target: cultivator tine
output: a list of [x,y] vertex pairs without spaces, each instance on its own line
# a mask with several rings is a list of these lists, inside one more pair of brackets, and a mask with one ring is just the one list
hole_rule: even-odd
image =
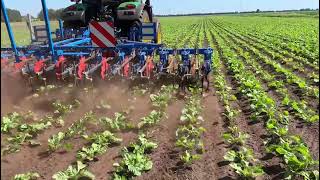
[[51,65],[46,68],[45,67],[45,72],[47,72],[51,71],[55,69],[55,64],[51,64]]
[[89,76],[96,71],[96,70],[102,66],[102,62],[100,62],[100,63],[96,65],[92,68],[85,72],[84,74],[86,78],[87,79],[91,81],[93,80],[92,77]]
[[[104,22],[96,21],[100,25],[110,30],[112,36],[103,36],[107,33],[101,28],[96,31],[92,30],[91,26],[73,30],[64,29],[61,23],[57,41],[52,44],[52,39],[49,39],[49,46],[35,45],[24,48],[19,51],[20,63],[15,63],[16,68],[23,71],[22,75],[28,75],[30,84],[37,79],[41,79],[46,85],[52,70],[55,70],[56,79],[65,81],[67,77],[72,77],[76,86],[88,80],[92,83],[95,76],[95,72],[99,72],[102,79],[120,76],[124,79],[133,79],[137,78],[148,79],[149,83],[158,80],[163,77],[170,80],[171,82],[181,84],[185,79],[194,78],[205,75],[210,70],[211,54],[203,49],[194,49],[190,48],[176,49],[163,48],[163,45],[154,43],[137,42],[130,40],[125,40],[112,33],[115,28],[112,20]],[[199,55],[200,54],[205,56],[204,64],[200,64]],[[153,26],[149,25],[142,28],[149,28],[147,32],[151,32]],[[31,61],[33,55],[41,58]],[[44,57],[51,57],[52,60],[44,59]],[[102,54],[108,52],[112,52],[110,55]],[[93,39],[93,35],[100,35]],[[205,71],[202,71],[202,66],[204,66]],[[103,40],[111,40],[109,43]],[[2,62],[5,61],[2,55]],[[142,35],[147,37],[147,34]],[[28,59],[29,55],[31,59]]]
[[130,69],[131,65],[131,61],[136,57],[136,53],[134,49],[133,49],[130,54],[131,55],[127,55],[122,59],[121,57],[120,62],[120,66],[118,68],[118,72],[121,76],[126,78],[128,79],[130,75],[131,71]]
[[146,50],[140,58],[140,65],[144,65],[137,71],[140,78],[145,78],[150,79],[153,73],[155,66],[153,61],[155,53],[155,49],[151,49],[153,50]]
[[147,64],[146,64],[139,70],[139,75],[140,73],[141,77],[145,77],[143,75],[143,73],[147,67]]
[[122,74],[121,75],[126,78],[127,78],[129,77],[130,69],[129,70],[130,66],[130,60],[133,59],[128,57],[128,56],[126,56],[123,63],[121,64],[120,69],[122,70]]
[[168,73],[170,75],[176,75],[178,70],[178,66],[179,66],[176,57],[175,59],[173,55],[169,55],[168,64],[169,65],[165,68],[167,69],[166,73]]
[[103,80],[105,80],[105,79],[108,74],[109,72],[110,74],[110,66],[109,61],[113,59],[112,57],[108,57],[108,58],[103,57],[101,63],[101,70],[100,75]]
[[[202,75],[202,69],[197,55],[201,54],[205,55],[205,61],[204,66],[206,70],[205,75],[210,69],[208,58],[204,49],[199,50],[190,48],[176,49],[163,48],[163,44],[157,44],[158,31],[159,23],[144,23],[141,27],[142,32],[136,31],[134,37],[141,37],[141,42],[135,41],[131,37],[122,37],[117,24],[113,18],[92,19],[87,27],[72,29],[63,27],[62,21],[59,21],[59,31],[56,31],[57,39],[54,41],[51,36],[49,21],[46,17],[46,31],[48,35],[48,44],[38,45],[31,45],[20,48],[14,47],[15,43],[11,42],[12,46],[6,53],[12,52],[16,58],[15,66],[18,70],[22,70],[22,74],[30,77],[29,81],[32,82],[36,79],[42,79],[45,85],[50,78],[51,71],[54,70],[57,80],[64,80],[68,77],[74,78],[75,86],[87,80],[93,82],[95,75],[94,73],[100,70],[100,76],[104,81],[106,77],[119,76],[128,79],[141,78],[148,79],[148,83],[163,77],[168,78],[179,83],[186,78]],[[26,57],[31,56],[42,57],[32,61]],[[101,52],[114,52],[110,55],[106,55]],[[43,57],[51,57],[50,61]],[[149,40],[148,43],[142,40]],[[68,59],[64,57],[68,55]],[[159,58],[159,62],[155,60]],[[138,26],[135,30],[139,29]]]
[[85,73],[89,66],[88,62],[94,58],[96,57],[96,53],[97,52],[93,51],[88,58],[85,58],[85,56],[81,56],[79,62],[75,67],[76,67],[75,69],[76,73],[74,77],[75,77],[75,85],[78,85],[78,81],[83,81],[84,79],[84,77],[86,77]]
[[60,80],[60,79],[63,80],[62,74],[64,71],[66,60],[64,56],[62,55],[63,56],[59,56],[58,60],[55,65],[55,71],[57,79]]
[[62,80],[64,80],[68,77],[66,76],[73,76],[74,75],[73,71],[74,72],[78,65],[74,65],[74,63],[72,66],[65,69],[64,70],[61,74],[60,76]]
[[[30,79],[29,81],[31,85],[35,78],[43,80],[43,81],[46,86],[48,79],[44,76],[50,71],[55,70],[55,73],[58,80],[64,80],[68,77],[74,77],[74,83],[77,87],[81,81],[89,80],[92,84],[95,71],[100,71],[100,77],[104,80],[108,77],[120,75],[126,79],[141,78],[151,79],[155,78],[158,79],[162,76],[172,79],[172,82],[180,84],[180,82],[190,78],[201,78],[206,75],[206,71],[211,71],[210,63],[211,61],[212,51],[210,48],[204,49],[189,49],[191,48],[175,49],[151,48],[142,47],[142,48],[123,49],[119,48],[113,56],[103,56],[101,50],[92,50],[91,53],[87,53],[83,52],[71,54],[72,56],[80,55],[78,63],[72,63],[74,60],[67,59],[61,54],[55,64],[50,62],[42,56],[38,60],[33,63],[25,56],[21,56],[22,62],[26,65],[22,68],[23,74],[30,74]],[[199,55],[204,55],[204,64],[200,63]],[[155,56],[159,57],[159,63],[154,62]],[[32,77],[30,72],[34,73],[36,77]],[[202,70],[202,66],[207,69],[204,71]],[[109,52],[115,52],[114,50]]]

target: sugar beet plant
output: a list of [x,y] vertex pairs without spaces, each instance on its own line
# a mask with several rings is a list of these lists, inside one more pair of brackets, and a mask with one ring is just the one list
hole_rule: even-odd
[[105,128],[113,132],[117,132],[122,130],[131,129],[133,128],[133,125],[129,123],[125,112],[116,112],[113,119],[111,119],[107,117],[103,117],[99,119],[99,122],[102,123]]
[[165,113],[160,111],[153,110],[150,114],[145,117],[141,118],[141,122],[137,124],[139,129],[143,127],[146,127],[151,126],[159,122],[164,115],[165,117]]
[[60,171],[53,175],[52,178],[56,180],[73,180],[84,179],[88,179],[92,180],[96,178],[95,177],[91,172],[87,170],[87,165],[82,163],[81,161],[77,161],[76,165],[72,166],[71,164],[65,171]]
[[201,139],[202,135],[206,130],[200,126],[203,119],[200,115],[202,110],[201,106],[201,102],[199,94],[200,94],[195,88],[193,94],[187,100],[188,102],[182,111],[182,114],[180,118],[181,124],[176,131],[176,146],[181,149],[183,153],[180,157],[181,161],[186,164],[191,164],[195,160],[199,159],[201,154],[204,152],[204,145]]
[[88,122],[97,122],[95,114],[93,112],[89,112],[82,118],[77,122],[71,125],[66,132],[60,132],[52,137],[49,144],[49,150],[52,149],[51,152],[62,146],[62,142],[73,137],[75,135],[82,135],[83,138],[89,142],[86,145],[78,151],[76,156],[77,160],[77,164],[74,166],[69,166],[67,170],[58,172],[52,178],[60,180],[69,179],[94,179],[94,175],[90,173],[87,169],[87,164],[83,164],[89,161],[97,160],[97,156],[104,154],[110,146],[116,145],[122,142],[122,139],[116,137],[112,132],[116,132],[124,129],[128,127],[127,119],[124,113],[116,112],[114,120],[107,118],[101,118],[97,121],[102,124],[104,131],[97,132],[89,135],[85,133],[85,124]]
[[20,174],[16,174],[13,179],[16,180],[35,180],[41,177],[40,176],[38,173],[34,172],[26,172],[28,173]]
[[301,177],[305,179],[317,179],[318,177],[317,163],[312,159],[308,148],[301,138],[292,138],[297,136],[289,135],[287,115],[282,112],[277,110],[277,106],[274,100],[266,93],[261,84],[252,72],[246,70],[244,63],[235,56],[230,49],[230,46],[225,45],[224,42],[217,38],[223,52],[224,59],[226,63],[228,70],[239,83],[240,87],[239,88],[241,94],[249,100],[251,111],[252,109],[252,120],[264,120],[269,137],[268,141],[265,142],[268,151],[278,156],[283,158],[283,161],[286,166],[286,178],[290,178]]
[[[120,180],[131,179],[136,176],[140,176],[144,172],[150,170],[152,167],[152,163],[151,159],[147,157],[147,154],[157,147],[157,144],[148,140],[144,134],[140,134],[136,143],[132,143],[127,147],[122,150],[121,155],[123,159],[120,163],[115,163],[114,165],[116,169],[112,179]],[[165,112],[166,106],[167,108],[169,102],[173,99],[172,95],[176,89],[172,86],[162,86],[159,92],[155,94],[150,95],[150,99],[154,110],[151,111],[150,114],[145,117],[141,118],[141,122],[138,124],[138,128],[140,129],[151,126],[159,122],[162,118],[166,116]]]
[[93,112],[88,112],[90,113],[86,113],[84,117],[79,120],[71,125],[65,132],[59,132],[56,134],[55,134],[48,139],[48,147],[49,152],[53,152],[59,148],[63,145],[63,141],[67,140],[75,136],[76,135],[80,135],[84,133],[85,128],[85,124],[90,121],[93,121],[95,118]]
[[165,110],[168,105],[171,100],[172,102],[174,91],[175,93],[176,89],[174,86],[162,86],[160,90],[157,94],[151,94],[150,97],[151,102],[154,109],[154,110],[151,111],[150,114],[145,117],[141,118],[141,120],[139,124],[138,123],[138,128],[141,129],[142,128],[151,126],[157,123],[164,117],[166,117],[166,115]]
[[227,153],[224,157],[224,159],[230,162],[230,166],[234,169],[235,169],[236,173],[240,175],[242,179],[254,179],[258,176],[260,176],[264,174],[264,172],[261,165],[254,165],[253,162],[257,161],[254,157],[253,150],[249,149],[244,146],[239,150],[235,151],[236,150],[231,150],[227,152]]
[[[66,114],[71,112],[75,108],[77,108],[81,103],[76,100],[70,104],[65,104],[61,102],[56,101],[53,105],[55,109],[54,116],[47,115],[41,119],[37,121],[34,120],[33,113],[31,111],[24,115],[21,115],[15,112],[7,115],[2,118],[1,129],[1,133],[9,133],[9,137],[6,139],[9,144],[2,149],[1,153],[2,155],[19,151],[20,150],[20,146],[26,142],[27,142],[32,146],[36,146],[41,144],[33,139],[39,134],[53,125],[58,126],[63,126],[64,122],[62,118]],[[35,121],[32,123],[25,123],[24,120],[31,119]]]
[[58,100],[52,103],[52,104],[55,110],[54,113],[60,116],[61,116],[67,113],[70,113],[73,109],[78,108],[81,103],[77,100],[74,100],[74,102],[70,104],[64,104],[60,101]]
[[[213,65],[214,69],[214,85],[217,89],[216,91],[219,96],[220,100],[223,104],[224,108],[224,112],[223,114],[225,117],[226,123],[228,126],[228,131],[223,134],[222,136],[226,143],[230,145],[231,150],[227,151],[224,157],[226,161],[230,162],[230,165],[241,178],[246,179],[253,179],[264,174],[263,170],[261,165],[256,164],[258,160],[254,158],[253,150],[247,147],[246,146],[246,140],[250,137],[246,132],[241,132],[240,128],[236,124],[236,119],[238,118],[240,111],[235,107],[235,103],[237,100],[236,96],[233,94],[232,89],[228,84],[222,71],[222,61],[219,61],[224,57],[221,53],[214,57]],[[215,43],[212,32],[208,36],[210,41],[213,46],[220,48],[219,44]]]
[[19,125],[23,119],[23,118],[24,117],[19,114],[15,112],[11,113],[7,114],[9,115],[3,117],[1,123],[1,133],[10,133],[11,130],[14,129],[19,126]]
[[[54,122],[52,117],[51,116],[47,116],[35,123],[29,124],[23,122],[24,118],[23,116],[16,113],[13,113],[6,117],[4,117],[3,121],[4,131],[5,131],[9,132],[9,128],[10,130],[10,135],[6,139],[9,144],[2,149],[1,153],[2,155],[10,153],[18,152],[20,150],[20,146],[25,143],[27,142],[31,145],[38,145],[40,144],[31,139],[33,139],[40,133],[46,129],[48,129]],[[7,123],[12,125],[7,126]]]
[[157,94],[151,94],[150,97],[153,107],[154,107],[161,111],[165,111],[164,110],[167,106],[169,101],[173,98],[173,94],[176,90],[176,88],[175,87],[171,85],[172,86],[167,86],[163,85],[160,90]]
[[148,140],[144,134],[140,134],[136,143],[132,143],[127,147],[126,147],[122,150],[121,155],[122,159],[120,163],[115,163],[114,166],[116,168],[112,178],[115,180],[122,180],[131,179],[136,176],[139,176],[144,172],[148,171],[152,169],[153,164],[151,160],[147,155],[147,154],[152,152],[153,149],[157,148],[157,144]]
[[93,161],[95,157],[104,153],[105,153],[108,147],[109,146],[115,144],[121,143],[122,141],[122,139],[117,138],[114,134],[108,131],[105,131],[101,133],[95,133],[89,136],[90,135],[83,135],[83,137],[91,143],[91,145],[87,147],[83,147],[77,154],[77,159],[82,161],[86,160],[87,161]]
[[[226,39],[225,41],[237,52],[239,56],[243,58],[248,66],[245,68],[249,68],[252,72],[261,77],[261,79],[267,83],[268,87],[278,94],[282,102],[282,105],[286,107],[288,111],[293,111],[295,116],[309,124],[319,121],[318,113],[309,108],[305,101],[301,101],[293,100],[289,94],[290,94],[288,90],[284,81],[282,80],[275,80],[284,75],[273,75],[273,73],[270,73],[264,69],[262,67],[255,59],[257,59],[252,55],[258,55],[261,61],[267,64],[274,64],[274,62],[264,57],[255,50],[253,50],[246,52],[240,47],[235,44],[235,43],[230,41]],[[298,84],[301,86],[306,87],[306,83],[301,80],[295,80],[296,76],[288,74],[288,70],[285,69],[279,65],[275,65],[275,72],[286,72],[285,76],[291,77],[290,82],[299,82]],[[319,89],[312,89],[316,91]]]

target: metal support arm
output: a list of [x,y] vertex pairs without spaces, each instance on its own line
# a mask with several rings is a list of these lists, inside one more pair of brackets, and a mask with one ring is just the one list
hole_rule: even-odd
[[3,1],[4,0],[1,0],[1,10],[3,14],[7,30],[9,37],[11,43],[12,49],[13,50],[15,55],[16,63],[19,63],[20,61],[19,57],[19,53],[17,49],[17,46],[16,46],[14,37],[11,27],[10,23],[7,13],[6,9],[7,10]]

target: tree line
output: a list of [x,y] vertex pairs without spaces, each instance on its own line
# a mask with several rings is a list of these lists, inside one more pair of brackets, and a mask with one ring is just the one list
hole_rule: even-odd
[[[13,9],[11,9],[7,8],[7,14],[10,21],[11,22],[18,22],[25,21],[23,20],[27,17],[21,15],[20,11]],[[50,20],[58,20],[60,17],[63,10],[63,8],[59,9],[56,9],[58,10],[52,9],[48,9],[48,13]],[[43,15],[43,11],[41,10],[38,14],[36,18],[41,21],[45,20],[44,19]],[[2,11],[1,12],[1,22],[4,22],[4,19]],[[32,17],[33,19],[36,17]]]
[[305,8],[307,9],[291,10],[279,10],[263,11],[259,9],[258,9],[254,11],[248,11],[238,12],[240,11],[227,12],[209,13],[199,13],[181,14],[174,14],[160,15],[156,15],[154,16],[161,17],[180,16],[197,16],[214,15],[221,15],[236,14],[240,14],[238,13],[245,14],[263,13],[268,13],[285,12],[314,12],[319,13],[319,8],[315,9]]
[[[22,17],[20,11],[12,9],[7,8],[7,13],[8,17],[11,22],[18,22],[22,21]],[[4,17],[2,11],[1,12],[1,22],[4,22]]]
[[[10,22],[20,22],[24,20],[26,16],[22,16],[19,10],[11,9],[7,8],[7,12]],[[155,15],[160,17],[163,16],[181,16],[200,15],[210,15],[229,14],[237,14],[240,12],[225,12],[221,13],[203,13],[185,14],[165,15]],[[64,8],[63,8],[55,10],[56,9],[48,9],[48,13],[50,20],[58,20],[61,16],[61,14]],[[252,11],[242,12],[240,13],[250,13],[269,12],[284,12],[297,11],[297,10],[292,10],[272,11],[260,11],[258,8],[256,11]],[[41,10],[38,14],[36,18],[41,21],[45,20],[44,19],[43,15],[43,11]],[[317,11],[320,9],[315,9],[305,8],[307,9],[302,9],[298,10],[299,11]],[[1,12],[1,22],[4,22],[2,11]]]

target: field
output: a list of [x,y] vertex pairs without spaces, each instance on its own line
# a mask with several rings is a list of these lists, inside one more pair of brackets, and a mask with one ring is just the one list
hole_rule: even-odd
[[[319,57],[319,19],[313,16],[290,14],[278,16],[269,13],[256,15],[197,16],[189,17],[171,17],[161,18],[164,43],[167,47],[175,48],[190,47],[212,47],[214,51],[211,91],[209,97],[201,98],[201,93],[196,90],[184,98],[176,96],[177,87],[169,85],[146,84],[132,88],[125,81],[109,82],[96,82],[94,86],[77,87],[60,83],[39,88],[35,94],[15,77],[1,72],[1,150],[1,179],[8,180],[19,174],[39,176],[39,179],[63,179],[95,176],[96,179],[187,179],[191,180],[260,179],[319,179]],[[7,45],[6,40],[1,32],[1,45]],[[24,44],[28,35],[24,34],[20,42]],[[26,33],[18,29],[14,28],[16,34]],[[38,174],[25,174],[30,172]]]
[[[27,26],[26,22],[13,22],[15,23],[11,23],[13,34],[14,32],[14,37],[17,44],[19,46],[29,45],[31,41],[30,37],[30,33]],[[11,46],[9,38],[7,33],[7,29],[6,28],[5,23],[1,23],[1,46],[4,47],[9,47]],[[58,21],[52,21],[51,24],[51,30],[52,32],[56,30],[55,29],[59,28]],[[35,22],[32,22],[33,26],[38,25],[43,25],[46,23],[39,21]]]

